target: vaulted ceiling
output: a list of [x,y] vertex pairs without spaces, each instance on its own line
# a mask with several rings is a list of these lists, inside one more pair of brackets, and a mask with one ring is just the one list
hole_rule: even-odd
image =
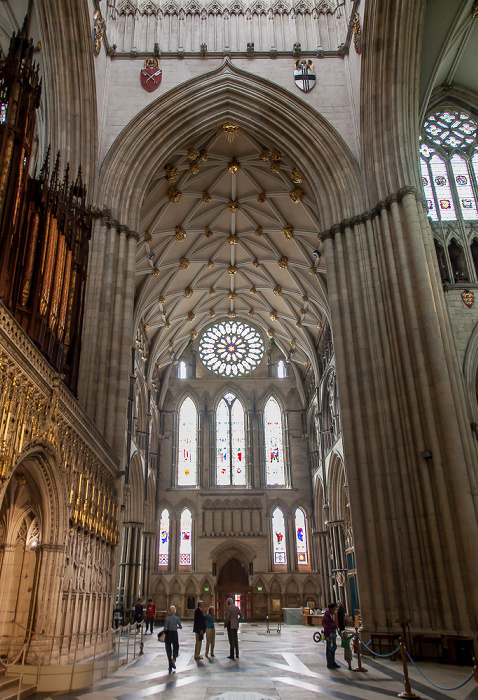
[[427,112],[432,95],[457,89],[462,89],[478,94],[478,72],[477,68],[478,48],[478,3],[474,0],[428,0],[425,10],[420,80],[420,123],[422,123]]
[[177,359],[186,345],[211,323],[224,318],[248,320],[268,334],[291,360],[304,366],[315,355],[314,345],[327,315],[325,271],[318,244],[319,220],[306,179],[295,162],[274,143],[261,144],[241,129],[230,129],[229,133],[220,127],[205,135],[202,141],[174,154],[161,167],[145,198],[142,213],[142,230],[147,232],[138,248],[136,283],[136,319],[147,333],[153,361],[163,366]]

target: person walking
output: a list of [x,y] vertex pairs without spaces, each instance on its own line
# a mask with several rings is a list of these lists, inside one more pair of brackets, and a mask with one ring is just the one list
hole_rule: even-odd
[[137,627],[138,631],[141,627],[141,624],[143,620],[143,602],[141,597],[139,597],[136,602],[134,616],[134,620],[137,624]]
[[337,622],[338,630],[342,633],[345,629],[345,622],[346,614],[344,606],[342,602],[338,600],[337,607]]
[[239,620],[242,616],[240,609],[234,605],[232,598],[228,598],[225,613],[225,627],[227,628],[230,650],[229,659],[234,659],[234,653],[237,660],[239,657],[238,636]]
[[215,617],[214,613],[215,611],[213,606],[210,606],[205,616],[206,624],[206,647],[205,656],[208,657],[210,652],[210,656],[214,658],[215,636]]
[[182,629],[182,625],[180,619],[176,614],[176,609],[173,604],[169,609],[169,614],[166,618],[164,624],[165,642],[165,648],[168,660],[169,670],[169,674],[176,670],[175,662],[179,654],[179,648],[178,629]]
[[153,634],[154,621],[156,612],[156,606],[153,602],[152,598],[150,598],[146,609],[146,633],[150,627],[151,634]]
[[335,662],[335,653],[337,646],[336,642],[337,632],[337,623],[336,619],[337,603],[332,603],[328,605],[328,610],[324,613],[323,620],[324,637],[326,642],[326,652],[327,668],[332,669],[340,668],[340,665]]
[[196,639],[194,657],[195,660],[200,660],[204,657],[200,656],[202,642],[206,628],[206,621],[205,616],[202,609],[203,605],[203,601],[199,601],[197,607],[195,611],[194,620],[193,631],[196,635]]

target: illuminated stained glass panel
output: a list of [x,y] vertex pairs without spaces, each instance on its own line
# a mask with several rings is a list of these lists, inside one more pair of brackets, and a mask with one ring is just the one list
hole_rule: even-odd
[[276,508],[273,513],[272,520],[272,536],[273,542],[274,564],[287,564],[286,543],[285,520],[282,511],[278,508]]
[[219,375],[229,377],[238,377],[249,373],[259,365],[264,352],[264,345],[260,334],[253,328],[245,323],[233,321],[216,323],[204,332],[199,343],[199,355],[206,367]]
[[452,168],[462,215],[464,220],[478,219],[478,214],[475,197],[472,188],[471,179],[466,160],[456,153],[450,161]]
[[476,180],[478,181],[478,151],[473,157],[472,161],[472,165],[474,170]]
[[167,509],[162,511],[160,521],[159,546],[159,566],[168,566],[169,550],[170,524],[169,513]]
[[232,393],[228,393],[220,400],[216,413],[216,454],[217,486],[240,486],[246,484],[245,441],[245,423],[244,410],[240,401]]
[[179,414],[178,458],[178,484],[181,486],[195,486],[197,477],[197,411],[192,399],[189,397],[184,400],[181,406]]
[[219,403],[216,413],[216,435],[217,457],[217,484],[221,486],[229,485],[231,480],[230,469],[230,413],[228,404],[224,398]]
[[436,206],[434,196],[433,188],[431,182],[431,178],[426,161],[422,157],[420,160],[422,178],[422,182],[423,188],[427,202],[428,206],[428,216],[434,220],[438,220],[438,215],[436,210]]
[[285,467],[283,443],[282,417],[280,407],[277,401],[271,396],[266,404],[264,411],[264,424],[266,459],[266,481],[267,485],[285,485]]
[[[428,116],[424,123],[420,144],[422,182],[429,207],[429,216],[434,220],[455,221],[460,214],[463,220],[476,220],[478,216],[478,195],[472,175],[472,169],[478,170],[477,146],[478,142],[478,126],[476,120],[469,115],[459,110],[448,110]],[[468,159],[473,156],[472,164]]]
[[434,155],[430,161],[430,168],[438,203],[439,215],[442,221],[456,220],[456,215],[452,192],[450,186],[446,165],[444,161],[437,155]]
[[306,526],[306,521],[304,511],[300,508],[298,508],[295,513],[296,546],[298,564],[303,565],[308,564],[307,535]]
[[184,509],[181,515],[180,526],[179,565],[191,565],[192,541],[192,517],[189,509]]
[[233,485],[245,485],[246,481],[245,476],[245,434],[244,411],[240,401],[235,400],[232,405],[231,409],[232,435],[231,433],[232,449],[232,481]]
[[476,137],[477,126],[475,121],[468,115],[460,112],[447,111],[430,116],[424,123],[424,130],[432,141],[446,150],[461,148],[465,148],[472,144]]

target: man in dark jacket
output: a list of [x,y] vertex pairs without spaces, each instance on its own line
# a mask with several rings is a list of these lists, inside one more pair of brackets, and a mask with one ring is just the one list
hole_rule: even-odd
[[328,608],[323,617],[323,623],[324,635],[326,643],[326,652],[327,668],[332,669],[340,668],[340,665],[335,662],[335,653],[337,646],[336,642],[337,630],[337,623],[336,618],[337,604],[331,603]]
[[205,615],[202,609],[203,605],[203,601],[199,601],[197,607],[195,611],[194,620],[193,631],[196,635],[195,651],[194,656],[194,660],[200,660],[204,657],[200,656],[202,642],[206,628],[206,622]]
[[345,619],[346,615],[344,606],[342,602],[338,600],[337,607],[337,618],[338,628],[340,632],[344,631],[345,629]]
[[143,618],[144,612],[143,607],[143,603],[142,598],[138,597],[135,607],[134,620],[137,624],[137,628],[140,629]]

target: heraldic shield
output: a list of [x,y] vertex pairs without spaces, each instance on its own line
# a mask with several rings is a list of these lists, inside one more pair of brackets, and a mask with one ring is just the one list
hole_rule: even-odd
[[295,82],[298,88],[305,92],[310,91],[315,85],[316,81],[316,77],[312,60],[296,60],[295,65],[294,76]]
[[159,58],[147,58],[144,63],[144,67],[141,71],[140,75],[140,79],[142,87],[149,92],[153,91],[160,85],[162,76],[162,71],[159,67]]

